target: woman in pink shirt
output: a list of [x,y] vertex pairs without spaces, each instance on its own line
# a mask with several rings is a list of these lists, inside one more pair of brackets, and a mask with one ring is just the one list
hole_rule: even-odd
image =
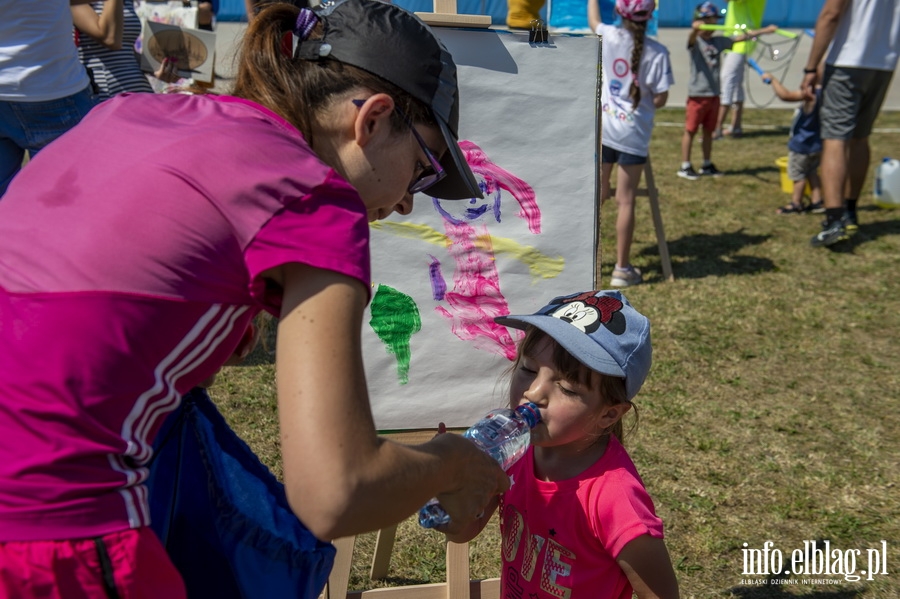
[[217,371],[238,346],[252,318],[263,309],[279,317],[276,366],[285,487],[292,510],[319,539],[329,540],[395,524],[436,495],[461,528],[509,485],[504,472],[470,443],[450,434],[415,447],[392,443],[377,436],[370,409],[360,350],[361,318],[371,290],[367,222],[411,210],[415,192],[449,200],[481,196],[457,142],[458,94],[454,61],[427,26],[405,10],[378,1],[346,0],[316,11],[276,3],[262,9],[246,32],[232,95],[121,94],[98,106],[81,124],[46,148],[21,171],[0,203],[0,596],[33,597],[183,597],[183,584],[149,527],[146,482],[154,435],[184,393]]

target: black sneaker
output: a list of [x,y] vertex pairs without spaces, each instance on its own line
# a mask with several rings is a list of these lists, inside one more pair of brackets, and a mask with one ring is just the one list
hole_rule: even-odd
[[849,236],[845,228],[843,218],[842,218],[829,223],[825,222],[821,231],[811,239],[810,243],[814,247],[823,247],[832,245],[842,241],[848,240]]
[[716,168],[714,164],[710,163],[710,164],[702,167],[699,174],[702,176],[722,177],[724,173],[723,173]]
[[841,219],[841,223],[842,223],[847,233],[851,235],[856,233],[858,230],[858,223],[857,216],[856,212],[845,211]]
[[699,180],[700,176],[693,168],[692,166],[687,166],[689,167],[680,169],[677,173],[678,176],[689,180]]

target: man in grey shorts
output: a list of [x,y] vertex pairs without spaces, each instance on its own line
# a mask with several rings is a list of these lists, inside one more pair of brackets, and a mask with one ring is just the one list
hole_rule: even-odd
[[869,136],[886,94],[900,53],[900,4],[895,0],[826,0],[817,19],[813,44],[808,59],[801,88],[807,97],[814,96],[818,77],[816,67],[833,41],[826,63],[822,85],[822,102],[820,111],[822,150],[822,188],[826,217],[820,232],[810,240],[814,247],[829,246],[848,239],[858,228],[856,205],[868,171],[870,159]]

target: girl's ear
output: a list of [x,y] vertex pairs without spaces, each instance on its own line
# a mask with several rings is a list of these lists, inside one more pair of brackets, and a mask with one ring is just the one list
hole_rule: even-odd
[[598,420],[601,429],[605,430],[610,428],[617,422],[622,419],[627,412],[631,409],[632,405],[630,402],[617,403],[619,404],[606,405],[601,408],[600,414]]
[[355,142],[361,147],[365,147],[380,132],[390,133],[391,127],[391,117],[395,104],[393,99],[390,95],[383,93],[378,93],[367,98],[359,108],[354,127]]

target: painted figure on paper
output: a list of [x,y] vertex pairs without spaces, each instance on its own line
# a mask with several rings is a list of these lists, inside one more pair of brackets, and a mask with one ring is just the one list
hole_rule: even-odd
[[[461,146],[472,171],[479,179],[484,198],[452,203],[433,199],[435,210],[443,217],[444,233],[427,225],[404,222],[384,221],[370,224],[371,228],[384,230],[396,236],[420,240],[445,248],[453,261],[453,274],[450,282],[445,278],[441,258],[432,253],[428,253],[428,274],[432,298],[441,303],[435,310],[450,321],[453,334],[479,349],[513,359],[516,341],[507,330],[493,322],[493,317],[508,312],[507,302],[501,292],[496,260],[498,256],[508,255],[527,266],[533,280],[555,278],[564,268],[564,258],[547,256],[538,249],[509,238],[492,236],[488,228],[488,222],[501,222],[503,217],[503,189],[515,198],[519,206],[516,216],[525,220],[531,234],[541,234],[541,215],[533,188],[524,181],[491,161],[482,149],[473,142],[463,141]],[[395,289],[383,303],[376,301],[385,286],[379,285],[372,306],[372,326],[382,318],[381,310],[388,309],[396,327],[398,310],[419,310],[412,299],[398,303],[399,296],[408,297]],[[408,337],[402,342],[395,328],[390,337],[391,343],[377,331],[388,352],[408,361],[405,365],[398,364],[401,385],[408,381],[409,342],[416,329],[408,329]]]
[[[473,173],[479,178],[484,200],[473,199],[468,202],[457,202],[457,206],[434,198],[434,205],[444,219],[445,230],[449,241],[448,252],[454,263],[453,285],[440,298],[435,292],[435,299],[446,303],[435,309],[451,322],[452,332],[460,339],[471,342],[475,348],[504,356],[511,361],[516,357],[515,340],[506,328],[495,323],[492,318],[509,313],[507,302],[501,291],[492,241],[488,226],[490,219],[501,223],[501,189],[510,193],[517,201],[521,209],[517,215],[525,220],[532,235],[541,232],[540,213],[533,188],[524,181],[492,162],[480,147],[466,139],[460,144]],[[432,283],[437,280],[435,274],[441,271],[434,260],[431,265]]]

